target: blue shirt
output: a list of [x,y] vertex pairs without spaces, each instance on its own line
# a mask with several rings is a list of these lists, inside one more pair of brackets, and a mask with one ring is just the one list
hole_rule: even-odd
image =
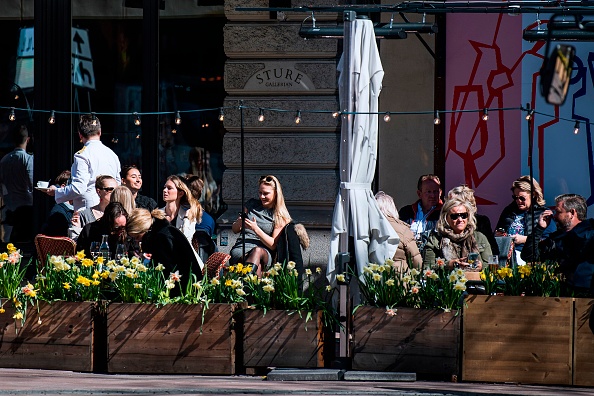
[[195,230],[202,230],[206,232],[212,237],[214,233],[215,227],[215,222],[212,216],[210,215],[205,211],[203,211],[202,216],[201,222],[196,224]]

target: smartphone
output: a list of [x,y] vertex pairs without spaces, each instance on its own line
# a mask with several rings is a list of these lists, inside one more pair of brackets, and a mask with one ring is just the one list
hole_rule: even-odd
[[240,211],[239,214],[240,217],[243,218],[247,218],[247,213],[246,213],[242,211]]

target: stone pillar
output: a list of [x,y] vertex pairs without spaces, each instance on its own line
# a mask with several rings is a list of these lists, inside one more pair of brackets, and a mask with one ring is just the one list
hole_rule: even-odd
[[[311,246],[304,256],[304,262],[312,266],[325,266],[328,258],[331,219],[339,182],[337,173],[340,121],[333,118],[331,112],[338,110],[337,63],[339,54],[337,39],[305,40],[298,35],[300,24],[309,15],[262,12],[235,12],[236,7],[269,7],[269,1],[225,0],[225,10],[228,22],[224,30],[224,47],[228,58],[225,68],[225,86],[226,92],[224,125],[226,132],[224,139],[224,163],[227,168],[223,177],[222,195],[229,208],[219,220],[221,230],[229,229],[241,208],[241,117],[239,104],[243,103],[245,198],[257,198],[258,180],[261,175],[274,174],[281,182],[289,211],[296,222],[304,224],[311,238]],[[327,25],[336,24],[337,16],[325,14],[315,18]],[[227,252],[235,241],[235,235],[229,230],[229,246],[219,248]],[[296,125],[294,118],[300,109],[302,122]],[[257,121],[261,108],[265,118],[263,122]],[[315,113],[321,109],[329,113]]]

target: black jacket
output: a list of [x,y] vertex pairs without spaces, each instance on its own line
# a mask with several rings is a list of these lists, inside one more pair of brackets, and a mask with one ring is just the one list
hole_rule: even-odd
[[[505,207],[502,212],[498,221],[496,228],[502,228],[507,232],[508,228],[512,223],[516,215],[524,213],[518,208],[516,203],[512,201],[512,203]],[[546,208],[535,203],[534,208],[534,221],[532,221],[532,217],[531,210],[526,211],[525,224],[525,230],[524,232],[526,236],[530,235],[532,232],[533,224],[537,224],[540,215]]]
[[160,264],[166,267],[164,273],[167,278],[171,272],[179,271],[182,276],[181,280],[181,284],[183,291],[190,280],[190,272],[197,276],[197,280],[202,279],[202,273],[193,249],[183,233],[173,226],[165,219],[155,219],[153,225],[145,234],[142,239],[142,246],[143,252],[152,254],[151,258],[155,265]]
[[[110,228],[102,218],[98,220],[87,224],[82,229],[76,242],[76,251],[84,250],[86,258],[92,258],[90,248],[92,242],[102,242],[102,235],[108,235],[108,241],[110,252],[110,257],[115,259],[116,249],[118,244],[121,239],[117,235],[111,234]],[[124,241],[129,257],[131,257],[139,250],[133,239],[127,236]]]
[[283,263],[290,261],[294,261],[296,265],[295,267],[300,275],[304,273],[304,267],[301,249],[300,240],[295,231],[295,224],[292,222],[285,226],[279,235],[277,243],[277,262]]
[[492,254],[499,256],[499,248],[492,229],[491,224],[489,217],[484,215],[477,214],[475,215],[476,219],[477,226],[476,230],[480,232],[486,236],[488,240],[491,247]]
[[[559,271],[565,275],[568,284],[579,291],[585,291],[589,290],[590,294],[594,293],[593,275],[594,273],[594,219],[587,219],[577,224],[571,231],[567,232],[558,230],[550,234],[549,237],[542,240],[534,246],[534,256],[532,244],[533,238],[529,236],[520,257],[527,262],[542,260],[555,260],[560,264]],[[535,240],[539,241],[544,229],[537,224],[534,230],[535,236]]]

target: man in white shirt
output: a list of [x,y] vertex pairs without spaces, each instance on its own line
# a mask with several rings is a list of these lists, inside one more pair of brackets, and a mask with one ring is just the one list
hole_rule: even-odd
[[54,197],[57,204],[73,200],[74,212],[87,208],[91,208],[99,203],[99,198],[95,189],[95,180],[98,175],[109,175],[116,179],[117,183],[121,184],[120,172],[121,168],[118,156],[108,147],[101,142],[101,125],[99,119],[93,114],[87,114],[80,117],[78,128],[79,137],[85,146],[74,155],[74,161],[71,169],[72,177],[71,183],[63,187],[50,186],[47,194]]

